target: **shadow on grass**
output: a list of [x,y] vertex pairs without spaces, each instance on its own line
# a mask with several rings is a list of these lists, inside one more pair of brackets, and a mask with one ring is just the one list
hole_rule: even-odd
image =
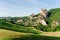
[[32,35],[28,36],[24,36],[19,38],[14,38],[11,40],[60,40],[60,37],[56,37],[44,36]]

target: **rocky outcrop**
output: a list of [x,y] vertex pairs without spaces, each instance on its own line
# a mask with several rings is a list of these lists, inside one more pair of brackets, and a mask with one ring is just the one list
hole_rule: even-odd
[[23,22],[23,20],[21,19],[16,21],[18,22],[16,23]]
[[56,26],[60,24],[60,20],[54,20],[51,24],[51,26]]
[[45,9],[41,9],[41,10],[38,16],[37,16],[33,13],[28,17],[27,21],[25,21],[21,20],[23,19],[17,20],[17,23],[21,23],[24,22],[25,25],[32,24],[33,26],[37,26],[38,23],[41,23],[43,25],[47,25],[46,20],[45,20],[47,17],[48,11]]
[[30,20],[35,19],[36,19],[36,17],[34,13],[31,13],[33,14],[29,16],[29,18]]
[[41,7],[40,16],[41,16],[45,18],[47,18],[48,11],[46,9],[42,9]]
[[38,17],[37,18],[33,12],[32,15],[29,16],[29,18],[30,20],[35,19],[37,19],[36,24],[41,23],[43,25],[47,25],[46,20],[45,22],[45,18],[47,18],[48,11],[45,9],[41,9],[41,11]]
[[40,15],[38,16],[38,20],[37,21],[41,23],[43,25],[47,25],[46,20],[45,22],[45,18],[47,18],[48,11],[45,9],[41,9]]

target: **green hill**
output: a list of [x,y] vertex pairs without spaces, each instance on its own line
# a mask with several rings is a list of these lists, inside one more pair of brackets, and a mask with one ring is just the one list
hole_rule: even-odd
[[50,23],[51,22],[55,20],[60,20],[60,8],[56,8],[54,9],[49,10],[50,14],[51,12],[51,16],[49,18]]

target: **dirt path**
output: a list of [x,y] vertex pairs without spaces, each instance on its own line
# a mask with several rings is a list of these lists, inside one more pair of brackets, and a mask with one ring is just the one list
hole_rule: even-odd
[[53,36],[60,37],[60,32],[44,32],[40,35],[47,36]]

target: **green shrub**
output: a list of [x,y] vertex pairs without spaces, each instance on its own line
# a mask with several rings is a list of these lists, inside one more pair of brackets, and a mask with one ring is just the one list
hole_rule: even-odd
[[39,30],[47,32],[52,32],[56,31],[56,27],[47,26],[39,25],[38,26]]
[[60,25],[58,26],[56,26],[56,31],[60,31]]
[[44,27],[43,31],[50,32],[56,31],[55,30],[55,28],[49,27]]

